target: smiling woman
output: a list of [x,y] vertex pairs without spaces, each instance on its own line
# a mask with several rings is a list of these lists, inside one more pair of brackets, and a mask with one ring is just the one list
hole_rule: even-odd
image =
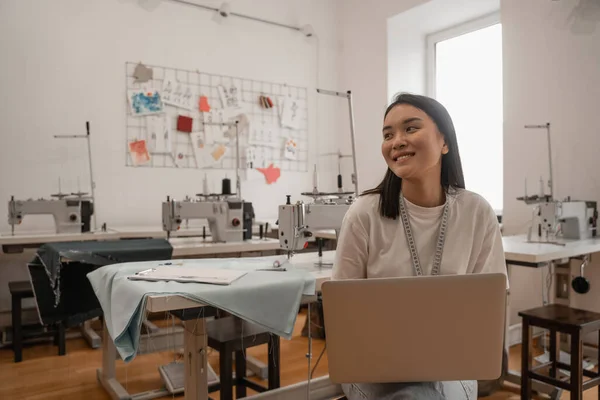
[[366,191],[365,194],[380,194],[380,206],[383,217],[396,218],[399,214],[399,197],[401,190],[405,198],[419,206],[430,207],[443,204],[445,196],[444,191],[451,189],[465,188],[464,180],[454,125],[449,114],[439,102],[424,96],[403,93],[395,97],[394,101],[387,109],[384,116],[382,154],[389,168],[382,182],[374,189]]
[[[500,228],[494,211],[486,200],[476,193],[466,190],[454,126],[451,118],[444,106],[432,98],[409,94],[399,94],[385,111],[382,132],[382,155],[388,166],[384,179],[376,188],[364,192],[352,205],[345,215],[338,240],[331,279],[361,279],[429,275],[450,275],[497,272],[507,275]],[[365,384],[348,384],[342,386],[349,400],[435,399],[468,400],[477,399],[477,381],[472,381],[448,382]],[[420,329],[416,326],[408,329]]]

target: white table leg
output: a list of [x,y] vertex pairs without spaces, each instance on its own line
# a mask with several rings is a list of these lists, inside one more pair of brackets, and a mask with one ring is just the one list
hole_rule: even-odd
[[116,349],[105,325],[103,329],[102,352],[102,368],[97,370],[97,379],[109,395],[114,400],[126,400],[131,399],[130,395],[116,379]]
[[208,400],[208,375],[207,338],[205,326],[205,321],[202,317],[196,320],[189,320],[184,322],[184,351],[185,373],[184,381],[185,383],[185,400]]
[[99,348],[101,345],[101,339],[99,335],[92,329],[90,320],[84,322],[82,328],[81,326],[81,330],[82,334],[90,346],[91,347],[95,349],[95,348]]

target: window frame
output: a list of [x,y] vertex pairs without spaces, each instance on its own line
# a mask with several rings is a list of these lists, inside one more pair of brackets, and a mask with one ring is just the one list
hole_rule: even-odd
[[501,17],[499,11],[459,24],[447,29],[435,32],[426,36],[426,69],[427,67],[426,92],[429,97],[436,98],[436,45],[437,43],[498,24],[501,24]]

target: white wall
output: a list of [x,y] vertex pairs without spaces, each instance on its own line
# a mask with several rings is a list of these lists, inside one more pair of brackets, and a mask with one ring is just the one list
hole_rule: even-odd
[[[230,2],[233,11],[296,26],[312,24],[318,38],[307,38],[295,31],[234,17],[221,24],[214,22],[212,12],[164,0],[152,11],[145,10],[133,0],[5,0],[0,3],[0,52],[2,59],[2,73],[0,77],[0,201],[7,201],[12,194],[18,198],[47,197],[58,190],[58,177],[62,178],[62,191],[76,191],[78,177],[83,191],[90,191],[85,143],[52,139],[55,134],[85,134],[85,121],[91,121],[92,146],[96,186],[96,208],[98,223],[106,222],[110,226],[161,226],[160,204],[168,194],[178,199],[202,191],[203,170],[125,167],[125,63],[140,61],[150,64],[305,86],[309,91],[310,173],[288,173],[284,171],[277,184],[267,185],[262,175],[255,171],[242,185],[244,199],[253,202],[258,219],[276,218],[277,207],[288,193],[299,199],[299,192],[312,190],[312,168],[319,143],[318,153],[337,150],[335,134],[322,134],[335,131],[336,105],[316,95],[315,86],[338,87],[338,54],[336,1],[314,0],[238,0]],[[52,229],[51,218],[26,218],[21,229]],[[0,265],[0,282],[25,276],[20,264],[17,269]],[[220,182],[227,172],[230,178],[234,177],[233,170],[210,173],[212,190],[220,190]],[[320,180],[323,190],[334,190],[336,170],[328,177],[324,172]],[[0,288],[0,310],[6,310],[9,305],[4,282]],[[335,168],[335,159],[319,160],[321,169]],[[4,216],[0,221],[0,233],[9,232],[7,220]],[[222,2],[206,0],[200,3],[218,7]]]
[[[381,180],[385,171],[385,164],[380,154],[380,134],[382,117],[388,101],[387,88],[387,30],[386,19],[422,3],[428,0],[379,0],[375,3],[362,0],[341,0],[339,4],[339,15],[340,22],[339,33],[342,44],[341,57],[339,61],[340,68],[341,87],[345,90],[352,90],[354,100],[356,139],[359,186],[360,191],[373,187]],[[348,128],[348,111],[346,107],[340,111],[339,140],[348,153],[350,148]],[[351,167],[348,162],[343,166],[347,169]]]
[[[341,22],[340,31],[342,49],[340,63],[343,67],[341,75],[342,85],[345,89],[352,90],[354,97],[358,170],[360,191],[375,186],[383,177],[386,167],[380,152],[380,133],[383,114],[393,94],[403,90],[425,94],[426,34],[499,10],[499,0],[379,0],[375,8],[372,3],[358,0],[346,0],[340,3]],[[347,130],[342,128],[340,141],[349,144]],[[345,108],[339,120],[343,122],[348,115]]]
[[[584,0],[563,0],[556,2],[544,0],[517,1],[513,0],[501,0],[501,16],[503,27],[504,119],[504,230],[507,235],[527,232],[525,223],[530,219],[531,208],[515,199],[524,193],[524,178],[528,180],[532,192],[541,175],[548,180],[547,149],[544,131],[524,130],[523,125],[551,122],[555,192],[557,198],[568,196],[579,199],[600,201],[600,178],[597,160],[600,143],[597,118],[600,101],[600,2]],[[541,305],[541,272],[514,266],[511,271],[513,322],[519,322],[516,311]],[[592,278],[592,291],[585,296],[575,295],[573,305],[599,311],[600,277],[598,270],[600,257],[596,254],[594,263],[586,271]],[[588,3],[590,8],[578,14],[576,5]]]
[[397,92],[404,91],[427,95],[427,36],[431,34],[488,14],[499,11],[500,4],[499,0],[433,0],[387,19],[388,83],[387,93],[390,100]]

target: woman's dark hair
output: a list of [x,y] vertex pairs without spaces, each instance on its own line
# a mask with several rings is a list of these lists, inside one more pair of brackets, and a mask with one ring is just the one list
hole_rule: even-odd
[[[425,112],[433,121],[442,135],[449,150],[447,154],[442,155],[441,176],[441,185],[447,193],[450,189],[465,188],[464,179],[454,125],[448,112],[444,106],[434,99],[424,96],[406,93],[397,94],[393,101],[387,108],[384,115],[384,120],[391,109],[402,104],[408,104]],[[362,195],[371,194],[379,194],[380,198],[379,205],[380,214],[384,217],[395,219],[399,216],[399,204],[402,179],[397,176],[388,168],[385,175],[379,186],[361,193]]]

